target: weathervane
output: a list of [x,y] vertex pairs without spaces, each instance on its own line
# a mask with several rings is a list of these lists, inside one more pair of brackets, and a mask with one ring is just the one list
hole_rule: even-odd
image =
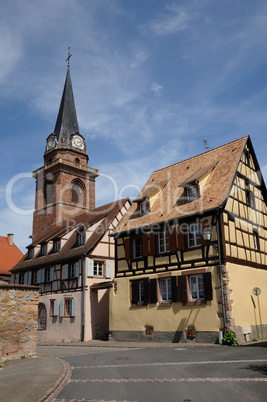
[[67,57],[66,61],[68,61],[68,65],[66,66],[70,67],[69,60],[72,55],[71,53],[70,55],[70,51],[71,47],[67,48],[69,49],[68,53],[68,57]]

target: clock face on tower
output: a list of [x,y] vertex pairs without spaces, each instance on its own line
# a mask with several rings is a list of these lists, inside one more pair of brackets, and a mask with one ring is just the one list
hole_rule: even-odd
[[72,145],[77,148],[83,150],[84,148],[84,143],[82,138],[78,135],[74,135],[72,138]]
[[51,136],[47,142],[47,150],[49,150],[55,146],[55,137],[53,136]]

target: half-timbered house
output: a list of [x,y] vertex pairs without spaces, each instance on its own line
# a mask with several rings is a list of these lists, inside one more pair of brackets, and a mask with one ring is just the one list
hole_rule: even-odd
[[13,282],[21,284],[39,285],[40,291],[38,314],[38,341],[83,341],[92,339],[107,338],[109,327],[109,288],[112,284],[115,257],[114,240],[109,235],[116,227],[130,205],[130,199],[124,199],[99,207],[95,209],[95,180],[100,171],[88,166],[88,156],[84,138],[79,132],[70,74],[68,66],[65,84],[54,132],[48,136],[44,156],[44,166],[32,173],[36,181],[35,207],[33,218],[32,242],[28,247],[28,251],[21,260],[12,270]]
[[[135,340],[216,342],[226,328],[234,329],[240,341],[253,337],[259,339],[267,334],[267,228],[266,189],[250,138],[247,136],[215,149],[154,172],[113,234],[116,244],[115,284],[110,294],[110,324],[111,338],[118,340]],[[261,295],[255,295],[255,287],[262,290]]]

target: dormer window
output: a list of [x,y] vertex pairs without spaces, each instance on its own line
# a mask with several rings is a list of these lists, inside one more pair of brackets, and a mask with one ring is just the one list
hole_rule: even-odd
[[55,253],[59,252],[61,247],[60,240],[55,240],[53,244],[53,252]]
[[81,230],[77,232],[77,245],[78,247],[84,245],[85,243],[85,231],[83,230]]
[[28,251],[28,258],[31,259],[34,257],[34,248],[30,248]]
[[42,244],[41,247],[41,256],[45,256],[47,253],[47,244]]
[[195,186],[188,187],[187,190],[187,202],[190,202],[196,200],[198,197],[199,190],[199,186],[197,185],[193,185]]
[[140,215],[142,216],[148,214],[149,210],[149,201],[146,200],[145,202],[141,202],[140,205]]

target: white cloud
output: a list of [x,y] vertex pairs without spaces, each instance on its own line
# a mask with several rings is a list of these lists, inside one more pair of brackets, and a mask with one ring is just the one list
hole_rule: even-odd
[[168,12],[154,20],[150,23],[149,28],[154,34],[160,35],[173,34],[185,30],[188,26],[188,25],[192,18],[192,15],[189,15],[185,9],[179,6],[174,5],[170,5],[166,7]]
[[157,96],[159,96],[160,95],[162,90],[164,87],[161,85],[155,82],[152,83],[150,88],[153,93]]

